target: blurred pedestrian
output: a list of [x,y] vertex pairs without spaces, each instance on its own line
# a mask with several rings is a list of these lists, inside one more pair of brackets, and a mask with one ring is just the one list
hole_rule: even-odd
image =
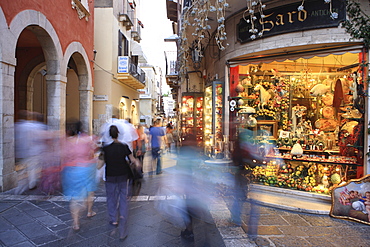
[[16,193],[21,194],[27,189],[34,190],[38,185],[41,174],[41,156],[46,148],[45,142],[46,132],[46,125],[42,122],[40,122],[41,118],[39,113],[26,111],[19,111],[19,121],[15,125],[15,142],[16,170],[19,171],[19,179]]
[[138,125],[137,130],[138,135],[138,139],[134,142],[135,150],[135,156],[143,165],[144,156],[145,156],[149,140],[147,134],[145,133],[145,129],[143,125]]
[[[208,177],[209,171],[202,170],[203,161],[200,148],[197,144],[196,136],[193,132],[189,132],[184,138],[177,157],[177,162],[175,168],[169,170],[166,179],[161,180],[161,185],[159,188],[158,195],[166,195],[172,199],[162,200],[156,202],[156,209],[173,224],[177,227],[181,228],[181,238],[186,241],[193,241],[197,235],[202,237],[197,240],[197,246],[213,246],[209,234],[213,220],[208,207],[209,203],[217,200],[215,197],[215,184],[212,177]],[[198,229],[196,233],[193,230]]]
[[241,226],[242,222],[241,217],[242,212],[241,212],[243,204],[246,200],[247,196],[249,182],[246,177],[244,177],[246,169],[245,164],[243,158],[243,153],[240,146],[240,141],[238,137],[235,142],[234,149],[232,155],[233,164],[230,168],[230,172],[234,175],[234,178],[231,190],[232,194],[233,201],[231,211],[231,220],[235,225]]
[[40,181],[40,190],[46,194],[51,195],[62,190],[61,177],[61,136],[59,131],[48,131],[48,135],[45,139],[45,144],[47,147],[45,151],[42,156],[42,169]]
[[166,142],[165,136],[166,136],[165,130],[162,126],[162,119],[158,119],[154,121],[154,125],[150,129],[151,150],[152,156],[152,164],[156,163],[156,173],[157,175],[162,173],[161,153],[164,151],[162,149],[163,141]]
[[169,154],[171,151],[171,146],[174,140],[173,135],[172,133],[173,129],[172,125],[169,123],[168,125],[167,123],[166,130],[166,148]]
[[119,132],[118,127],[112,124],[109,128],[109,134],[113,141],[112,143],[103,147],[104,157],[106,165],[106,176],[105,181],[107,201],[107,205],[110,221],[109,223],[114,226],[119,226],[119,234],[120,240],[124,240],[127,236],[128,201],[127,203],[128,181],[132,173],[129,162],[135,162],[139,166],[137,160],[133,157],[132,153],[127,144],[122,143],[118,140]]
[[118,141],[119,141],[128,145],[132,153],[133,151],[133,142],[138,139],[138,135],[136,130],[132,124],[127,121],[129,120],[118,119],[116,115],[112,115],[112,117],[108,122],[103,125],[100,132],[101,134],[101,141],[103,146],[110,145],[113,141],[113,140],[109,134],[109,130],[111,125],[115,125],[118,129],[119,130]]
[[[211,198],[212,191],[211,187],[213,187],[209,181],[205,181],[198,173],[198,171],[202,162],[201,156],[201,151],[197,144],[196,136],[191,130],[184,138],[178,154],[178,159],[176,167],[178,174],[175,179],[177,180],[178,189],[182,188],[185,199],[185,205],[183,218],[185,225],[185,229],[181,233],[181,237],[187,240],[194,240],[194,220],[197,219],[203,222],[210,222],[207,215],[208,209],[206,202]],[[210,240],[206,237],[205,241],[207,244]],[[204,228],[207,229],[207,228],[204,224]]]
[[[232,153],[233,166],[231,166],[231,172],[234,176],[234,183],[231,189],[233,201],[231,208],[231,220],[235,225],[241,226],[243,222],[241,216],[243,214],[242,210],[247,207],[244,206],[248,199],[248,189],[251,178],[251,169],[256,166],[255,160],[260,160],[261,158],[256,154],[254,146],[253,133],[251,130],[245,129],[239,131],[239,135],[235,141],[234,149]],[[259,212],[259,208],[255,201],[249,198],[250,207],[248,223],[248,235],[253,241],[257,237],[258,231]]]
[[92,210],[93,204],[94,191],[97,189],[96,175],[97,167],[97,160],[94,155],[97,148],[96,142],[96,138],[93,137],[81,132],[81,123],[79,122],[75,124],[76,128],[67,132],[67,136],[63,145],[62,160],[63,167],[62,174],[63,194],[70,199],[70,209],[73,221],[72,229],[75,231],[80,231],[80,219],[82,210],[87,208],[87,217],[90,218],[97,214]]
[[175,150],[177,153],[180,145],[180,135],[179,131],[177,127],[174,127],[173,132],[172,130],[173,139],[175,146]]

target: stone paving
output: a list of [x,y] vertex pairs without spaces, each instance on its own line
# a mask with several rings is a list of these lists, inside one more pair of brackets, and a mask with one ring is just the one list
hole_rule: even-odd
[[24,195],[14,195],[7,193],[0,193],[0,246],[144,246],[217,246],[235,247],[244,246],[346,246],[370,246],[370,226],[355,222],[332,218],[328,216],[294,212],[257,204],[252,201],[245,202],[242,208],[242,226],[237,226],[230,222],[230,211],[232,199],[227,193],[208,203],[209,209],[209,221],[203,222],[196,220],[194,232],[195,236],[194,242],[184,240],[180,236],[181,228],[173,224],[173,220],[165,217],[156,208],[156,203],[162,200],[172,200],[166,195],[159,196],[157,192],[162,179],[167,179],[174,164],[175,155],[167,154],[164,158],[164,172],[160,175],[149,175],[151,167],[148,163],[149,157],[144,168],[145,176],[141,191],[140,196],[131,198],[130,204],[128,228],[129,236],[122,242],[118,241],[117,229],[108,224],[105,200],[104,184],[102,182],[97,191],[94,206],[97,215],[90,219],[82,216],[81,223],[81,230],[77,233],[71,230],[72,219],[70,214],[68,201],[61,195],[49,197],[41,194],[36,190],[28,192]]

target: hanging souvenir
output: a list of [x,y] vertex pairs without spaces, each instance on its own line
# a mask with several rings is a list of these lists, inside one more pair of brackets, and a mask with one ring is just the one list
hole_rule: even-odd
[[334,93],[333,106],[337,111],[338,112],[344,98],[343,92],[342,83],[340,79],[337,79],[335,86]]

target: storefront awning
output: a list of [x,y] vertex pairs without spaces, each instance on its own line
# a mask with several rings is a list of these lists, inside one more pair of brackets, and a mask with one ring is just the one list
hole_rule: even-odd
[[348,52],[355,53],[360,53],[363,48],[363,43],[359,42],[345,42],[341,43],[317,44],[302,46],[287,47],[276,49],[260,51],[260,52],[251,53],[230,59],[228,62],[229,66],[233,67],[238,65],[249,64],[257,64],[261,62],[268,63],[276,61],[279,62],[287,60],[295,60],[301,58],[309,59],[315,56],[323,57],[332,54],[336,55],[340,55]]
[[136,55],[139,56],[139,61],[137,62],[142,63],[147,63],[147,58],[142,49],[141,45],[137,42],[133,40],[131,40],[131,49],[132,55]]

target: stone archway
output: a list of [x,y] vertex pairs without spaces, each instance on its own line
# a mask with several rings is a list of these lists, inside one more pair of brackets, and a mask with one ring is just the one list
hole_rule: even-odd
[[[46,109],[47,122],[49,129],[59,130],[64,128],[65,124],[65,117],[64,113],[65,103],[65,89],[66,77],[65,73],[61,72],[60,65],[62,58],[62,51],[59,39],[55,31],[50,23],[42,13],[32,10],[26,10],[19,13],[13,20],[10,25],[11,36],[16,37],[15,42],[9,42],[8,49],[15,51],[21,46],[18,41],[20,36],[25,32],[31,33],[36,37],[39,44],[42,48],[45,66],[45,76],[47,91],[47,111]],[[27,108],[30,108],[32,97],[27,96]],[[29,83],[33,84],[29,79],[26,86],[29,88]],[[21,72],[27,74],[26,70]],[[16,82],[16,77],[12,80]],[[15,71],[17,73],[16,68]]]
[[[89,63],[88,57],[86,52],[81,44],[77,42],[73,42],[67,47],[65,54],[62,64],[61,69],[64,70],[73,69],[78,78],[79,85],[78,86],[79,96],[78,94],[79,102],[79,121],[81,121],[83,130],[90,134],[92,133],[92,99],[93,95],[92,78],[92,73],[90,68]],[[68,66],[72,58],[73,64],[75,68],[70,68],[73,66]],[[70,76],[67,76],[67,88],[68,86]],[[68,109],[65,110],[68,111]]]
[[[66,76],[60,71],[60,62],[62,59],[62,51],[58,36],[52,25],[42,13],[32,10],[26,10],[19,13],[14,17],[8,27],[4,14],[0,8],[1,37],[0,38],[0,64],[1,68],[0,81],[0,95],[2,103],[0,107],[0,128],[1,132],[0,137],[0,191],[8,190],[15,187],[16,183],[16,179],[14,153],[14,135],[15,103],[15,76],[18,62],[15,55],[18,44],[19,37],[23,31],[31,32],[35,35],[43,51],[45,69],[47,73],[45,77],[48,89],[47,102],[47,122],[50,129],[61,129],[65,122],[64,109]],[[22,85],[27,85],[33,81],[28,77],[34,69],[28,71],[29,75],[24,77],[28,81]],[[31,107],[29,105],[24,108]]]

